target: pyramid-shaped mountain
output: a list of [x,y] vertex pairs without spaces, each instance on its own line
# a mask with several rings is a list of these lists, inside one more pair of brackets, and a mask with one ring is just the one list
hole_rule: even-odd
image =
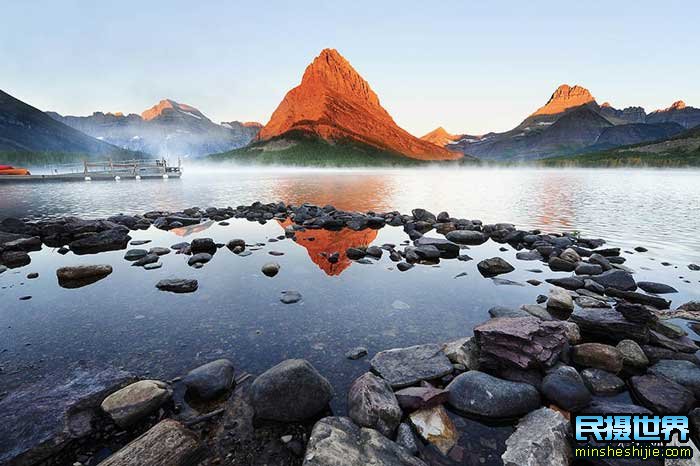
[[421,160],[452,160],[461,159],[463,155],[417,138],[398,126],[380,103],[377,95],[346,59],[333,49],[324,49],[306,69],[300,84],[288,92],[258,136],[258,142],[302,135],[316,137],[331,142],[347,142],[365,145],[381,150]]

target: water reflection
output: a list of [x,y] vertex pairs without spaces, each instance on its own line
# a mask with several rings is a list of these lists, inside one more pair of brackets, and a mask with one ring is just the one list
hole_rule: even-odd
[[208,221],[200,224],[187,226],[171,229],[170,232],[180,237],[186,237],[197,233],[201,233],[205,231],[216,223],[213,221]]
[[[339,231],[321,230],[314,230],[298,231],[295,236],[297,244],[306,249],[310,259],[315,264],[329,276],[338,276],[353,263],[344,253],[349,247],[367,247],[377,238],[378,230],[368,229],[357,231],[346,228]],[[332,263],[327,259],[330,255],[338,252],[339,256],[337,263]],[[282,228],[292,225],[291,218],[278,222]]]

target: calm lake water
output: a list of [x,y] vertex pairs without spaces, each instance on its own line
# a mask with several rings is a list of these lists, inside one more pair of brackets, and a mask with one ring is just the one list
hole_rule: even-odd
[[[274,220],[263,225],[235,219],[226,227],[211,222],[193,231],[132,231],[133,240],[151,239],[149,246],[165,246],[199,237],[210,237],[221,243],[236,238],[265,245],[244,258],[222,249],[199,271],[186,265],[186,257],[172,253],[162,258],[163,268],[150,271],[130,266],[121,250],[92,256],[61,255],[49,247],[31,254],[32,264],[0,274],[0,394],[80,359],[115,364],[143,376],[171,378],[214,358],[230,357],[241,371],[260,372],[288,357],[307,358],[336,385],[338,395],[333,405],[342,411],[347,387],[355,377],[368,369],[370,357],[379,350],[422,343],[444,341],[471,334],[473,326],[489,318],[486,310],[495,305],[516,306],[533,303],[538,294],[546,294],[548,287],[501,285],[480,276],[475,265],[481,259],[498,255],[515,265],[516,271],[500,277],[518,282],[569,275],[551,272],[539,263],[518,261],[512,248],[502,253],[493,241],[466,251],[474,261],[443,260],[438,266],[419,266],[402,274],[386,256],[370,265],[341,261],[332,267],[319,253],[343,252],[349,246],[390,243],[399,244],[407,238],[400,227],[356,232],[307,231],[298,235],[298,241],[276,240],[285,227]],[[14,216],[35,219],[72,215],[93,219],[115,214],[214,206],[235,206],[256,201],[331,204],[341,209],[408,212],[416,207],[487,222],[511,222],[522,228],[539,228],[546,232],[577,231],[631,251],[637,245],[648,247],[649,253],[625,254],[638,280],[655,280],[675,286],[680,292],[669,296],[674,306],[700,297],[700,272],[691,272],[686,265],[700,262],[700,171],[661,170],[424,169],[420,170],[298,170],[188,169],[181,180],[0,185],[0,218]],[[81,289],[60,289],[54,272],[60,266],[97,263],[112,264],[114,273],[102,281]],[[200,289],[189,296],[163,293],[153,287],[158,280],[171,277],[198,278]],[[368,359],[348,361],[343,353],[361,344],[370,350]],[[285,305],[278,301],[282,290],[298,290],[303,296],[301,303]],[[259,268],[269,260],[279,262],[282,271],[274,278],[264,277]],[[26,279],[29,272],[39,272],[39,279]],[[285,253],[277,258],[268,254],[271,250]]]

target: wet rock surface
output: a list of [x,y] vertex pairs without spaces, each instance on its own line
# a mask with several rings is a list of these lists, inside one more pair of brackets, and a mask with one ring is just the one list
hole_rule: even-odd
[[398,349],[387,350],[376,354],[370,362],[372,369],[388,382],[394,388],[400,388],[409,386],[424,380],[433,380],[449,374],[453,371],[452,365],[440,346],[435,344],[430,344]]

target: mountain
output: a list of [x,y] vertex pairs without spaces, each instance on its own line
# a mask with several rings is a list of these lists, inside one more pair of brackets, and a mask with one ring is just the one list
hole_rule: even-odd
[[54,112],[46,112],[53,118],[94,137],[126,149],[141,151],[159,157],[187,156],[196,157],[226,151],[245,146],[255,137],[261,126],[257,123],[246,123],[234,122],[218,124],[214,123],[195,107],[177,102],[171,99],[165,99],[138,115],[134,114],[110,113],[95,112],[90,116],[63,116]]
[[700,125],[700,109],[688,106],[681,100],[675,102],[668,108],[655,111],[647,115],[646,123],[659,123],[672,122],[677,123],[688,129],[690,129]]
[[377,95],[346,59],[333,49],[324,49],[305,70],[300,84],[288,92],[257,137],[257,142],[264,143],[282,140],[315,139],[331,143],[351,144],[365,146],[414,159],[431,161],[438,160],[455,160],[464,158],[461,153],[453,152],[429,142],[418,139],[399,127],[380,103]]
[[457,141],[461,139],[461,135],[455,135],[448,133],[443,127],[439,127],[434,130],[422,136],[420,139],[431,143],[440,146],[446,146]]
[[[616,167],[633,166],[676,167],[700,167],[700,125],[665,139],[642,143],[582,154],[550,158],[540,161],[540,164],[548,166]],[[674,123],[661,123],[665,127],[670,128],[674,125],[681,126]]]
[[25,103],[0,90],[0,151],[27,153],[45,152],[94,156],[125,155],[119,148],[91,137],[52,118],[40,110]]
[[445,139],[447,147],[465,152],[483,159],[517,161],[545,158],[585,152],[591,152],[623,145],[642,143],[672,137],[695,123],[700,125],[700,109],[688,108],[680,101],[668,109],[647,114],[642,107],[628,107],[624,109],[616,109],[607,102],[599,106],[591,93],[583,86],[563,84],[557,88],[546,103],[526,118],[515,129],[502,133],[491,133],[478,137]]

